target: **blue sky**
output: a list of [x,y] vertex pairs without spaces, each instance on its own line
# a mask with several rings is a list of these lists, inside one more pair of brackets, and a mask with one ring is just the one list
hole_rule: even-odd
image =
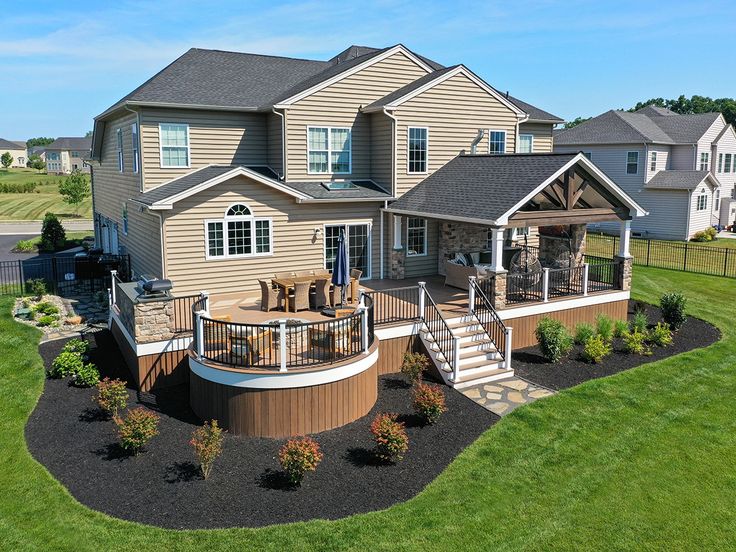
[[92,128],[92,118],[192,46],[327,60],[350,44],[384,47],[399,42],[443,64],[464,63],[492,85],[567,119],[598,114],[610,108],[629,107],[644,98],[699,94],[715,97],[736,97],[733,45],[736,2],[529,1],[525,0],[464,2],[444,1],[411,2],[388,0],[353,2],[312,1],[294,2],[173,0],[151,1],[133,0],[110,2],[23,1],[2,1],[2,31],[0,35],[0,138],[25,139],[35,136],[80,135]]

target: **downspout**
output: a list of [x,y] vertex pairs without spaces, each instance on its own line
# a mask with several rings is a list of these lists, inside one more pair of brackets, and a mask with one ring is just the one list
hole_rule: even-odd
[[280,175],[281,180],[286,181],[287,169],[286,149],[285,128],[286,121],[285,118],[285,113],[282,113],[272,107],[272,112],[281,118],[281,134],[282,156],[282,175]]
[[162,273],[161,277],[164,279],[167,278],[166,263],[166,252],[165,243],[164,224],[164,220],[161,214],[147,209],[148,213],[156,216],[159,220],[160,242],[161,267]]
[[138,151],[138,169],[139,191],[142,192],[144,191],[143,167],[142,142],[141,138],[142,134],[140,119],[140,111],[132,109],[126,105],[123,105],[124,109],[136,115],[136,122],[138,133],[138,145],[137,143]]
[[687,194],[688,199],[687,206],[687,215],[686,226],[685,241],[688,241],[690,236],[690,227],[691,211],[692,203],[694,196],[694,190],[690,191],[688,189]]
[[471,155],[475,155],[477,151],[477,146],[483,138],[484,136],[485,130],[481,127],[478,131],[476,138],[472,141],[470,148]]
[[396,157],[397,133],[398,119],[394,116],[384,107],[383,109],[383,113],[392,120],[392,139],[391,172],[391,189],[393,197],[398,197],[396,187],[396,175],[397,171],[396,166]]
[[380,219],[379,224],[380,231],[379,254],[379,266],[380,278],[384,279],[384,217],[384,211],[388,205],[388,201],[384,201],[383,209],[379,210]]

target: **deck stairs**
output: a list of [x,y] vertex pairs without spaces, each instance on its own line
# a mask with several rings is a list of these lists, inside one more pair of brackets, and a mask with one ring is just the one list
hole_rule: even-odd
[[[468,314],[467,306],[458,305],[458,308],[438,311],[444,321],[452,336],[453,347],[457,347],[458,364],[457,371],[447,357],[454,358],[455,354],[451,351],[443,352],[442,347],[425,323],[420,327],[419,336],[437,370],[447,385],[460,389],[478,384],[512,377],[514,373],[513,369],[505,367],[505,362],[488,333],[484,329],[475,314]],[[445,350],[449,340],[445,339]]]

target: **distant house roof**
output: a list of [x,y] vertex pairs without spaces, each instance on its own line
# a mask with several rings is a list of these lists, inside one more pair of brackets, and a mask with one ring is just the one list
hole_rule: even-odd
[[533,121],[561,123],[565,121],[563,119],[539,108],[512,96],[507,95],[507,99],[508,99],[522,110],[529,115],[529,120]]
[[82,151],[89,151],[92,144],[92,137],[60,137],[50,144],[45,146],[45,150],[59,150]]
[[330,189],[328,183],[318,182],[283,182],[278,179],[278,175],[267,166],[209,165],[167,182],[149,191],[140,194],[132,200],[155,209],[168,209],[179,200],[219,183],[241,175],[245,176],[269,186],[278,189],[300,201],[384,201],[392,198],[391,194],[370,180],[359,180],[351,181],[352,187],[345,189]]
[[719,117],[719,113],[680,115],[665,109],[648,106],[635,112],[611,110],[569,129],[563,130],[555,134],[555,144],[560,145],[627,144],[638,143],[673,144],[692,144],[697,142]]
[[650,189],[689,190],[693,190],[699,186],[703,181],[707,179],[711,180],[714,186],[720,186],[720,184],[714,176],[708,171],[665,170],[667,171],[660,171],[646,183],[645,188]]
[[21,142],[8,140],[0,138],[0,147],[3,151],[7,150],[11,150],[26,149],[25,142]]
[[[442,219],[473,221],[479,223],[504,225],[514,209],[547,185],[563,171],[577,163],[595,170],[594,165],[580,153],[552,154],[461,155],[460,155],[433,173],[389,206],[388,210],[393,212],[429,216]],[[600,172],[600,178],[622,201],[639,214],[645,214],[645,210]]]

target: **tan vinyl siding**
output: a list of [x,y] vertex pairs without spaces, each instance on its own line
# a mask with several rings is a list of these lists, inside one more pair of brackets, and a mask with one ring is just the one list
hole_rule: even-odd
[[390,191],[392,187],[392,162],[393,140],[393,121],[383,113],[376,113],[371,116],[371,141],[372,145],[371,164],[371,175],[374,181]]
[[488,152],[488,129],[506,130],[506,152],[515,151],[516,115],[511,109],[489,94],[464,75],[458,74],[407,101],[396,110],[395,115],[398,119],[396,152],[397,158],[397,198],[425,178],[427,174],[407,174],[407,135],[409,126],[428,127],[428,166],[429,174],[438,169],[463,151],[470,153],[471,145],[480,128],[487,130],[477,150],[480,154]]
[[[198,168],[211,164],[222,164],[263,165],[268,163],[268,149],[266,115],[261,113],[250,113],[162,109],[156,110],[144,109],[141,114],[141,136],[146,190]],[[167,122],[189,124],[190,168],[160,168],[160,157],[159,123]]]
[[[439,222],[435,219],[427,219],[427,254],[422,256],[413,256],[407,255],[405,262],[405,277],[409,278],[436,274],[438,263],[438,242]],[[402,245],[407,246],[408,218],[403,216],[402,225],[403,234]]]
[[[272,278],[275,272],[315,269],[324,267],[324,225],[352,222],[372,224],[371,256],[373,277],[379,277],[379,213],[377,204],[364,203],[348,204],[297,204],[292,197],[244,177],[237,177],[179,202],[167,218],[165,228],[168,277],[173,280],[177,292],[195,292],[205,289],[213,293],[254,293],[259,290],[257,278]],[[205,220],[222,218],[227,208],[235,202],[243,202],[251,209],[255,217],[270,217],[272,221],[272,255],[246,258],[206,260],[205,243]],[[315,228],[322,230],[319,238],[315,238]]]
[[280,175],[284,173],[283,164],[282,131],[282,116],[272,113],[267,115],[268,149],[267,156],[267,164]]
[[371,135],[370,114],[359,113],[359,109],[426,74],[425,70],[400,51],[393,55],[335,83],[295,103],[287,112],[287,168],[289,181],[331,179],[332,174],[309,174],[307,158],[307,126],[320,126],[350,127],[352,131],[352,173],[348,175],[335,175],[336,178],[369,178],[371,174]]
[[540,123],[523,123],[519,125],[519,134],[531,134],[533,137],[533,153],[548,153],[553,151],[553,125]]
[[[102,143],[100,164],[94,166],[94,199],[96,212],[118,223],[118,239],[120,247],[131,256],[132,271],[136,274],[146,273],[161,276],[160,247],[160,236],[158,219],[146,213],[140,213],[136,205],[128,200],[139,193],[140,174],[133,173],[133,154],[131,136],[131,124],[136,122],[136,115],[131,112],[106,123]],[[118,171],[117,143],[116,132],[118,128],[122,129],[123,141],[124,173]],[[123,232],[122,213],[127,201],[129,231],[127,237]]]

